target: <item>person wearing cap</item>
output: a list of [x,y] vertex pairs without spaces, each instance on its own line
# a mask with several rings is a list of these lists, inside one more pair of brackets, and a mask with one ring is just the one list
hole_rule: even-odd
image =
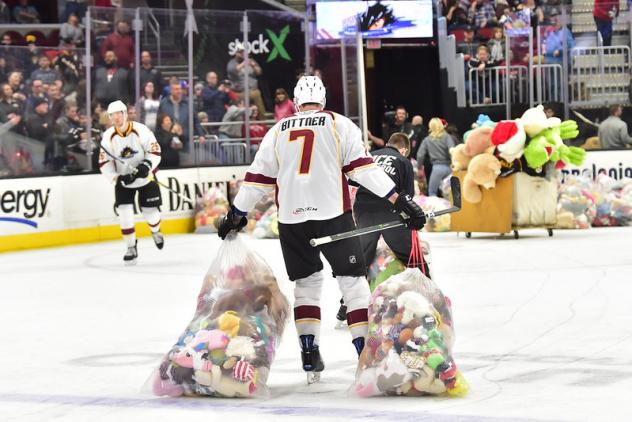
[[34,97],[32,101],[33,107],[33,114],[27,116],[26,123],[26,131],[28,136],[45,144],[45,164],[52,170],[59,170],[63,164],[59,162],[54,162],[54,146],[52,134],[53,132],[53,119],[49,112],[49,105],[47,99],[40,97]]
[[464,54],[464,59],[466,62],[472,58],[476,56],[476,50],[479,44],[475,40],[475,35],[474,28],[470,26],[465,28],[463,35],[463,40],[457,44],[456,48],[458,53]]
[[[566,28],[558,15],[550,15],[550,21],[553,28],[546,36],[544,41],[545,61],[548,64],[557,64],[562,65],[564,52],[564,38],[566,38],[566,46],[567,52],[574,48],[575,44],[571,31],[567,28]],[[569,57],[568,63],[572,62]]]
[[59,53],[53,60],[53,67],[60,75],[64,84],[63,91],[66,95],[76,90],[77,86],[83,75],[83,65],[81,60],[76,52],[74,43],[62,40],[61,48]]
[[239,94],[240,98],[244,98],[245,81],[248,77],[250,96],[250,100],[255,103],[262,114],[265,114],[265,105],[263,101],[262,95],[258,85],[258,78],[262,73],[262,69],[258,63],[250,57],[246,63],[245,58],[245,50],[243,45],[239,43],[236,49],[235,56],[227,63],[227,74],[233,85],[233,90]]

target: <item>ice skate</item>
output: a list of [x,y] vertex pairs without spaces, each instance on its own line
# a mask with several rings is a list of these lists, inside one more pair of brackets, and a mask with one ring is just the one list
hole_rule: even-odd
[[164,237],[161,232],[156,232],[151,234],[156,246],[159,250],[163,249],[164,245]]
[[124,262],[126,266],[131,266],[136,264],[136,260],[138,255],[137,252],[137,240],[134,246],[129,246],[123,258]]
[[346,329],[348,325],[346,319],[347,307],[341,299],[341,305],[338,312],[336,317],[337,321],[336,324],[335,329]]
[[320,379],[320,374],[324,369],[324,364],[321,358],[318,345],[314,345],[314,335],[300,335],[301,350],[302,349],[301,353],[303,369],[306,372],[308,385],[318,382]]

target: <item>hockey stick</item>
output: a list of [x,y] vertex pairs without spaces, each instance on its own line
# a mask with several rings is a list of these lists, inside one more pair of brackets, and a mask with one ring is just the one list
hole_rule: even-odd
[[[314,247],[340,240],[363,235],[396,227],[405,226],[404,222],[398,220],[367,227],[346,232],[336,234],[319,238],[314,238],[310,240],[310,245]],[[453,203],[452,207],[434,212],[432,211],[425,213],[426,219],[431,219],[443,215],[460,211],[461,207],[461,192],[459,179],[453,175],[450,180],[451,189],[452,191]]]
[[599,128],[600,126],[600,125],[590,120],[582,114],[579,112],[575,110],[570,110],[579,118],[584,122],[595,127]]
[[[192,199],[178,192],[166,185],[158,181],[151,172],[147,175],[147,179],[154,182],[165,189],[173,193],[178,196],[183,200],[187,201],[194,205],[194,203]],[[132,170],[133,174],[134,174],[138,171],[134,168],[130,168],[132,167],[121,159],[115,156],[111,153],[100,143],[99,146],[107,155],[127,168]]]

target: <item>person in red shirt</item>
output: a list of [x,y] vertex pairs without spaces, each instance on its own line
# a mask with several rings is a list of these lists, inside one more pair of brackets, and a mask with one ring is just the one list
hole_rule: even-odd
[[134,42],[133,38],[130,34],[130,27],[129,22],[122,20],[116,22],[116,29],[112,34],[108,35],[102,44],[100,50],[101,56],[105,59],[105,53],[110,50],[114,52],[117,58],[118,67],[129,68],[133,67],[134,59]]
[[293,116],[296,112],[294,104],[290,99],[285,89],[281,88],[277,88],[275,92],[275,96],[274,117],[276,121],[278,121],[284,118]]
[[614,18],[619,15],[619,5],[618,0],[595,0],[593,12],[594,19],[599,33],[601,34],[603,41],[603,46],[610,46],[611,44]]

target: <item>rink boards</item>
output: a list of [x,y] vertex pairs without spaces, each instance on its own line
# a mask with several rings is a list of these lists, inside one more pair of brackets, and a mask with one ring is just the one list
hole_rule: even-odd
[[[0,180],[0,252],[32,248],[64,245],[115,239],[121,236],[118,220],[114,210],[114,189],[101,174],[12,179]],[[247,166],[233,167],[218,167],[163,170],[157,174],[158,180],[178,192],[193,199],[213,186],[219,187],[226,195],[229,181],[243,179]],[[182,199],[177,195],[161,187],[163,201],[162,210],[162,231],[166,233],[185,233],[193,230],[193,219],[195,204]],[[149,236],[149,230],[138,213],[136,229],[139,236]]]

